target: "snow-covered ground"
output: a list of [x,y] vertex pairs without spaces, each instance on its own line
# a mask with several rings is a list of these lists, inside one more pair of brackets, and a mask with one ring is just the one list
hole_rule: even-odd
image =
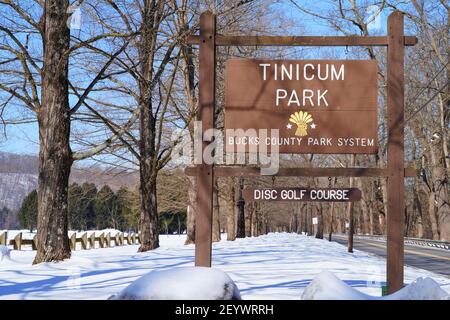
[[[364,293],[381,296],[381,286],[385,280],[385,259],[357,250],[352,254],[347,253],[345,247],[336,243],[295,234],[281,233],[273,233],[264,236],[241,239],[231,242],[224,240],[213,245],[213,267],[223,270],[232,278],[239,288],[243,299],[300,299],[303,291],[316,275],[325,270],[330,271],[350,286]],[[190,266],[194,264],[194,245],[183,246],[185,235],[160,236],[161,247],[156,250],[145,253],[136,253],[138,245],[73,252],[72,258],[66,262],[35,265],[30,265],[35,253],[31,251],[11,251],[11,259],[6,258],[0,261],[0,299],[106,299],[122,290],[139,277],[151,271]],[[440,284],[443,289],[450,293],[450,279],[421,269],[405,267],[405,282],[409,283],[420,277],[430,277]]]

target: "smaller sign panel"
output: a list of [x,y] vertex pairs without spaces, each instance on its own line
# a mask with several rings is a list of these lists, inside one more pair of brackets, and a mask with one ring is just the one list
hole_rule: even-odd
[[313,225],[317,225],[318,223],[318,218],[317,217],[313,217],[312,219]]
[[243,196],[246,201],[299,201],[322,202],[350,202],[359,201],[361,198],[361,191],[357,188],[281,188],[245,188],[243,191]]

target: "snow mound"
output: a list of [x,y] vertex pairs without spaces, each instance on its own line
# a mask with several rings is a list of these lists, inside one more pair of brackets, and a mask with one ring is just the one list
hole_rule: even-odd
[[424,278],[420,277],[410,284],[406,286],[400,290],[390,295],[383,297],[383,299],[390,300],[450,300],[450,295],[440,287],[438,283],[432,279],[428,277]]
[[153,271],[139,278],[119,293],[109,298],[116,300],[241,300],[239,290],[231,278],[224,272],[217,269],[202,267],[181,267],[159,271]]
[[301,299],[304,300],[366,300],[371,297],[353,288],[338,278],[332,273],[328,271],[323,271],[316,276],[306,288],[303,293]]
[[441,288],[437,282],[430,278],[419,278],[395,293],[382,297],[377,297],[365,294],[353,288],[338,278],[332,273],[327,271],[323,271],[314,278],[304,291],[302,295],[302,300],[387,300],[446,300],[450,299],[450,296]]
[[3,261],[5,259],[10,260],[10,254],[12,250],[8,248],[8,247],[4,245],[0,245],[0,261]]

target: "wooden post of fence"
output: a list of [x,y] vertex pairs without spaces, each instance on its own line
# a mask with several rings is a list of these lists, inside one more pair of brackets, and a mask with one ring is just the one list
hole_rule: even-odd
[[0,235],[0,245],[6,245],[4,246],[8,245],[7,242],[7,232],[2,232]]
[[95,249],[95,232],[94,232],[90,235],[89,239],[90,247],[90,249]]
[[119,236],[120,240],[120,245],[124,245],[124,233],[120,233],[120,238]]
[[136,235],[134,232],[132,235],[132,244],[136,244]]
[[115,246],[120,246],[120,238],[119,233],[116,233],[114,238],[115,244]]
[[[199,105],[197,115],[197,120],[202,122],[202,139],[204,139],[203,132],[214,127],[215,87],[215,54],[216,16],[211,12],[208,11],[201,14],[200,19],[200,37],[199,60]],[[203,151],[208,145],[209,141],[202,141],[202,145],[200,157],[202,161],[197,167],[197,201],[196,222],[195,245],[195,266],[211,267],[212,241],[212,222],[213,200],[213,184],[214,180],[213,165],[204,163],[203,155]]]
[[70,238],[70,246],[72,251],[76,251],[76,233],[74,232]]
[[105,246],[105,237],[103,232],[99,237],[99,242],[100,248],[104,248]]
[[32,250],[37,250],[38,244],[38,239],[37,234],[33,237],[32,242]]
[[87,250],[88,246],[87,233],[86,231],[81,237],[81,244],[82,250]]
[[131,234],[129,233],[127,233],[127,244],[130,245],[132,244]]
[[106,247],[111,247],[111,234],[109,233],[107,233],[106,238]]
[[21,232],[17,234],[14,238],[13,242],[13,246],[14,250],[21,250],[22,240],[22,234]]
[[405,207],[404,168],[404,135],[403,131],[404,125],[404,18],[401,12],[396,11],[389,15],[388,20],[388,39],[387,62],[387,104],[388,126],[387,161],[388,176],[387,179],[387,278],[388,292],[393,293],[399,290],[403,287],[404,274],[404,211]]

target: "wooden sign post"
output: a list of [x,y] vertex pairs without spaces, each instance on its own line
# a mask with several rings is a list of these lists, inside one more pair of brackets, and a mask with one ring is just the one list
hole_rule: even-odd
[[388,292],[393,293],[403,287],[404,273],[404,227],[405,193],[403,173],[404,169],[404,63],[404,23],[403,14],[399,12],[394,12],[388,18],[388,38],[387,61],[387,101],[388,123],[387,162],[388,175],[387,180],[387,278]]
[[[199,104],[197,116],[197,120],[202,122],[202,130],[204,131],[214,127],[215,89],[215,67],[216,63],[215,56],[216,47],[215,43],[216,31],[215,33],[216,23],[215,15],[209,12],[201,14],[200,25],[199,75]],[[212,242],[212,221],[214,173],[212,165],[202,164],[197,167],[197,200],[195,240],[196,247],[195,256],[196,266],[211,266]],[[202,145],[202,155],[204,149],[208,144],[205,140]]]
[[[226,65],[233,81],[227,84],[228,89],[235,90],[226,94],[227,106],[225,122],[227,127],[256,128],[276,127],[284,138],[300,137],[321,138],[363,138],[374,139],[373,143],[362,145],[328,145],[300,144],[280,147],[280,152],[309,153],[377,153],[376,138],[376,64],[372,61],[332,61],[320,60],[306,61],[232,60]],[[197,120],[202,121],[202,132],[214,126],[215,86],[215,46],[387,46],[387,82],[388,152],[386,168],[280,168],[276,176],[338,177],[387,177],[387,276],[388,290],[391,294],[403,287],[403,219],[405,203],[404,196],[404,176],[415,176],[415,172],[404,168],[404,46],[413,46],[418,42],[415,36],[404,36],[403,13],[393,12],[388,19],[388,36],[382,36],[235,36],[217,35],[215,29],[215,15],[205,11],[200,18],[200,35],[189,37],[189,43],[199,45],[199,104]],[[196,248],[195,255],[195,266],[211,266],[213,191],[214,176],[254,177],[259,175],[259,168],[245,167],[215,166],[203,163],[193,168],[186,168],[186,174],[197,176]],[[348,78],[339,77],[342,64],[347,70]],[[319,76],[319,68],[326,68],[326,63],[330,68],[327,75],[324,70]],[[310,107],[321,108],[312,110],[308,116],[303,113]],[[209,144],[205,140],[202,144],[202,152]],[[310,91],[300,91],[306,85]],[[265,72],[266,78],[261,78],[261,71]],[[296,83],[288,81],[295,76]],[[365,72],[367,79],[360,78]],[[278,110],[272,109],[278,103]],[[296,126],[289,128],[289,122]],[[317,131],[312,125],[317,123]],[[333,124],[337,129],[331,131]],[[242,81],[248,82],[242,87]]]

